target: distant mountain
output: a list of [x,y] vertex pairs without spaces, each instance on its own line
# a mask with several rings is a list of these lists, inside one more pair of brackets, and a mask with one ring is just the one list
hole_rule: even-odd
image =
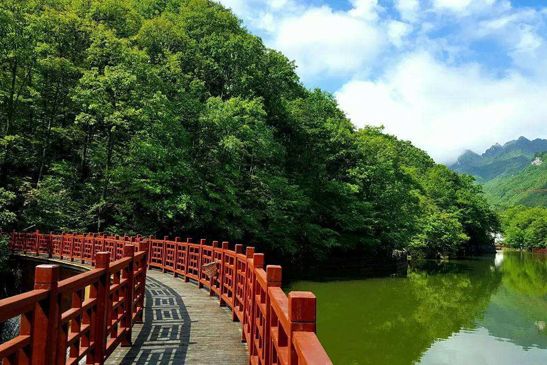
[[516,205],[537,206],[547,207],[547,152],[537,154],[529,164],[522,170],[512,175],[507,175],[499,176],[487,182],[483,186],[488,200],[494,205],[500,207],[508,207]]
[[448,167],[453,170],[462,173],[469,174],[475,176],[478,181],[484,183],[496,178],[515,174],[529,166],[536,154],[542,152],[547,151],[547,139],[538,139],[530,140],[524,137],[521,137],[516,140],[510,141],[503,145],[497,144],[493,145],[481,155],[469,150],[465,152],[458,158],[457,162]]

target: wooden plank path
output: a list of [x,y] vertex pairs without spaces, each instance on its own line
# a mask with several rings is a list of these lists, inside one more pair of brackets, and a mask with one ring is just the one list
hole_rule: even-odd
[[154,270],[149,270],[147,274],[144,323],[133,326],[133,347],[118,347],[104,364],[111,365],[120,364],[127,365],[132,364],[141,365],[148,364],[169,365],[174,364],[213,364],[242,365],[248,363],[248,358],[246,344],[242,343],[241,325],[231,321],[231,311],[224,307],[220,307],[216,298],[210,296],[207,291],[183,280]]
[[[154,270],[147,270],[144,323],[133,325],[132,335],[133,345],[129,347],[117,347],[107,360],[105,365],[149,365],[204,365],[209,364],[248,365],[248,352],[247,345],[241,341],[242,337],[241,324],[231,320],[232,312],[226,307],[220,307],[217,298],[209,296],[209,290],[201,289],[195,284],[169,274]],[[19,257],[38,263],[47,263],[63,265],[78,271],[88,271],[90,266],[75,262],[26,254],[18,254]]]

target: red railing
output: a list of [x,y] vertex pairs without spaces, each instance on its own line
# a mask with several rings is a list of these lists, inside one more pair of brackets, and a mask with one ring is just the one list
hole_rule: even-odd
[[[187,281],[193,280],[201,287],[209,288],[210,295],[218,296],[221,306],[228,306],[232,311],[233,320],[242,322],[242,338],[248,345],[251,364],[308,365],[324,365],[332,363],[316,335],[316,297],[310,292],[292,292],[286,295],[281,288],[282,276],[282,267],[275,265],[264,266],[264,254],[254,252],[254,247],[247,247],[244,254],[242,245],[236,244],[234,250],[230,250],[228,242],[213,241],[208,245],[204,239],[197,243],[192,243],[190,238],[183,242],[178,238],[172,240],[149,237],[143,241],[149,245],[149,267],[155,268],[181,276]],[[209,278],[204,272],[202,266],[217,261],[217,274]]]
[[[88,364],[102,364],[119,344],[126,346],[131,346],[131,331],[133,324],[142,321],[147,263],[145,244],[134,239],[118,238],[114,240],[114,249],[109,252],[105,237],[95,235],[43,234],[36,233],[12,233],[10,243],[11,251],[23,252],[81,261],[96,266],[90,270],[59,282],[59,265],[40,265],[36,267],[34,290],[25,293],[0,300],[0,322],[20,316],[19,334],[14,338],[0,345],[0,363],[5,364],[78,364],[83,361]],[[140,248],[136,253],[134,243]],[[110,256],[117,261],[110,262]]]
[[[269,365],[324,365],[332,363],[316,335],[316,297],[310,292],[291,292],[287,296],[281,288],[282,268],[276,265],[264,266],[265,260],[263,253],[255,253],[254,247],[247,247],[244,254],[242,244],[236,244],[234,250],[230,250],[228,242],[213,241],[210,245],[204,240],[193,244],[189,238],[183,243],[179,238],[175,240],[137,237],[111,237],[95,234],[82,235],[64,234],[43,235],[36,232],[22,234],[13,232],[11,240],[12,250],[37,254],[44,254],[71,260],[79,260],[84,263],[95,263],[94,252],[107,251],[115,258],[122,258],[125,245],[131,242],[139,243],[142,251],[147,251],[148,266],[184,277],[185,281],[195,281],[199,286],[208,288],[210,295],[219,297],[220,306],[228,306],[232,311],[233,320],[242,322],[242,340],[248,343],[250,364]],[[116,330],[128,331],[127,322],[119,318],[117,298],[121,298],[125,295],[112,292],[108,316],[114,324],[120,325],[117,330],[109,326],[106,332],[111,335],[105,351],[106,357],[110,353],[108,349],[117,344]],[[133,301],[141,319],[144,294],[144,279],[141,286],[135,285],[135,297]],[[212,262],[217,262],[217,274],[209,278],[201,267]],[[123,275],[111,276],[111,290],[121,290]],[[131,270],[135,276],[143,274],[142,262],[135,259],[134,265],[142,270]],[[112,268],[122,264],[112,263]]]

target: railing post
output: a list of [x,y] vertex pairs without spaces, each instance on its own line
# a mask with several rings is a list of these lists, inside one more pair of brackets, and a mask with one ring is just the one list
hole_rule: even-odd
[[[215,262],[215,250],[219,248],[219,244],[218,241],[214,240],[213,242],[212,240],[212,247],[211,262]],[[214,296],[214,290],[215,280],[214,276],[211,276],[209,279],[209,294],[210,296]],[[217,270],[217,274],[218,276],[218,272]],[[220,299],[220,294],[219,297]]]
[[185,269],[184,276],[185,276],[184,279],[185,282],[189,282],[188,271],[189,273],[190,254],[190,244],[192,239],[189,236],[186,240],[186,249],[185,260],[184,271]]
[[91,246],[91,262],[92,266],[95,266],[95,250],[96,238],[95,240],[96,234],[94,233],[92,233]]
[[241,244],[236,244],[234,249],[235,253],[234,269],[233,271],[232,290],[233,306],[232,311],[232,319],[234,322],[238,321],[237,312],[236,314],[237,288],[239,275],[238,274],[238,254],[241,254],[243,251],[243,245]]
[[297,354],[294,348],[293,336],[295,331],[316,332],[316,298],[314,294],[310,292],[299,291],[289,292],[288,299],[288,314],[290,325],[290,331],[288,335],[289,347],[289,365],[293,365],[298,364]]
[[155,238],[154,236],[150,235],[148,238],[148,251],[149,253],[147,263],[148,261],[148,269],[150,269],[150,265],[152,257],[153,251],[153,244],[152,240],[156,239]]
[[199,250],[198,269],[198,276],[197,274],[198,280],[198,288],[203,288],[203,285],[201,281],[202,275],[201,266],[202,268],[202,260],[203,250],[203,246],[205,243],[205,239],[200,239],[199,246]]
[[271,303],[269,293],[269,287],[281,287],[282,281],[282,267],[278,265],[268,265],[266,268],[266,278],[267,282],[266,295],[266,309],[265,318],[264,341],[265,361],[266,365],[271,363],[271,348],[270,344],[271,340],[271,320],[270,316],[271,310]]
[[165,272],[166,260],[167,242],[168,238],[169,238],[168,236],[164,236],[162,242],[162,270],[163,274]]
[[121,341],[121,346],[124,347],[131,346],[132,342],[132,326],[133,304],[134,278],[134,259],[135,245],[129,244],[124,246],[124,257],[132,259],[123,271],[122,274],[122,278],[126,279],[127,283],[125,286],[125,293],[124,297],[125,305],[125,309],[121,324],[124,329]]
[[142,237],[138,236],[137,241],[138,239],[137,246],[139,251],[145,251],[145,256],[141,261],[142,269],[143,271],[141,275],[144,281],[143,285],[139,288],[139,292],[140,298],[137,304],[142,310],[135,319],[135,323],[143,323],[144,304],[145,300],[145,287],[146,275],[148,263],[148,257],[149,253],[148,251],[148,247],[146,243],[142,241]]
[[180,237],[175,237],[175,241],[174,239],[175,245],[173,257],[173,275],[176,279],[177,275],[177,270],[178,252],[178,248],[180,240]]
[[256,270],[264,268],[264,253],[254,253],[252,261],[253,261],[252,273],[251,292],[251,308],[250,331],[250,336],[251,340],[248,344],[249,348],[249,353],[253,355],[256,351],[256,346],[253,340],[255,335],[256,327],[256,317],[255,312],[256,308]]
[[86,249],[87,241],[88,234],[85,233],[81,235],[80,253],[80,260],[81,264],[84,264],[85,262],[85,253]]
[[221,249],[222,247],[221,256],[221,266],[219,272],[220,277],[219,284],[220,285],[219,292],[219,303],[221,307],[226,306],[226,303],[222,297],[225,291],[224,289],[225,273],[226,256],[226,252],[229,248],[229,244],[227,241],[223,241],[222,244]]
[[56,345],[58,326],[60,321],[59,304],[57,291],[59,278],[59,265],[38,265],[35,269],[35,274],[34,289],[44,289],[49,290],[48,296],[43,302],[36,303],[32,323],[32,364],[41,365],[55,364]]
[[97,283],[96,293],[97,297],[95,324],[95,339],[94,337],[95,347],[94,360],[95,364],[102,365],[104,362],[106,342],[106,319],[107,307],[110,285],[110,276],[109,272],[110,260],[110,252],[98,252],[96,255],[96,268],[103,269],[103,273]]
[[70,261],[74,261],[74,239],[75,235],[72,233],[70,233]]
[[52,241],[53,232],[50,231],[49,236],[48,234],[48,239],[47,244],[48,242],[48,258],[51,258],[53,253],[53,239]]
[[120,237],[119,235],[115,235],[115,240],[113,244],[113,254],[112,261],[116,261],[123,257],[123,251],[122,253],[122,257],[118,257],[118,243],[120,239]]
[[[250,295],[254,297],[253,285],[249,285],[248,282],[249,265],[249,261],[253,258],[254,252],[254,247],[246,247],[246,251],[245,253],[246,257],[245,264],[244,276],[243,280],[244,280],[243,306],[242,310],[243,316],[243,328],[244,330],[247,319],[246,315],[248,308],[247,308],[249,304],[247,299],[249,295],[249,291],[252,291]],[[245,330],[242,331],[242,341],[246,340],[245,334]],[[251,324],[248,325],[251,326]],[[251,309],[252,311],[252,306]]]
[[38,256],[39,254],[39,242],[40,232],[41,231],[37,230],[35,232],[35,255]]
[[60,250],[60,254],[59,254],[61,261],[64,257],[64,251],[65,233],[63,232],[61,232]]

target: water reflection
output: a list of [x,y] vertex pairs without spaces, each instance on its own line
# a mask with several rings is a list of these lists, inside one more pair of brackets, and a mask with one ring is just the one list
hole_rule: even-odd
[[504,256],[504,252],[502,251],[498,251],[497,253],[496,251],[494,262],[496,268],[499,268],[503,262]]
[[544,258],[516,252],[506,252],[502,255],[488,258],[445,263],[429,262],[410,269],[406,278],[394,278],[317,282],[304,281],[293,283],[291,289],[313,290],[318,297],[318,324],[319,336],[336,364],[500,364],[547,364],[547,335],[543,327],[547,321],[547,262]]

